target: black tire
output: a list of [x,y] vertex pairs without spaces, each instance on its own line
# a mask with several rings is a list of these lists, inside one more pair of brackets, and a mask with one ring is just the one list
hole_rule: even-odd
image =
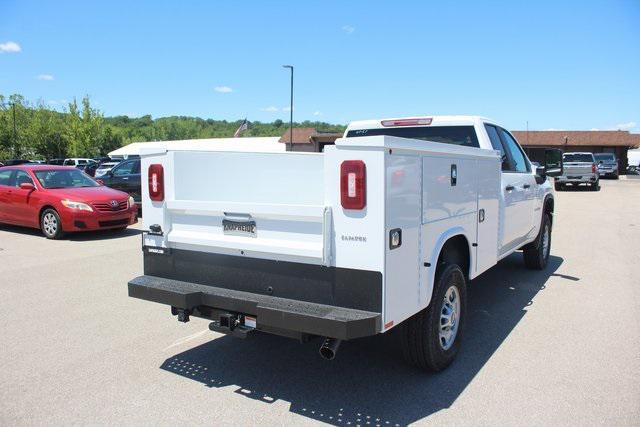
[[556,182],[557,183],[554,183],[555,192],[556,191],[562,191],[564,188],[565,187],[561,184]]
[[613,177],[613,179],[618,180],[619,178],[619,174],[617,171]]
[[59,215],[54,209],[48,208],[42,212],[40,219],[40,228],[45,237],[49,239],[59,239],[63,237],[64,233]]
[[596,184],[591,185],[591,191],[599,191],[600,189],[599,179],[594,183]]
[[[442,263],[436,274],[432,300],[428,307],[405,321],[401,328],[401,337],[402,349],[405,359],[410,363],[422,369],[434,372],[441,371],[451,364],[455,358],[461,345],[466,317],[467,296],[465,275],[458,265]],[[445,296],[453,286],[456,291],[455,297],[459,300],[459,312],[452,316],[453,323],[458,326],[448,343],[440,335],[441,323],[445,314]],[[450,307],[456,299],[450,299]]]
[[536,240],[524,246],[523,251],[524,261],[527,268],[537,270],[542,270],[547,266],[550,253],[552,229],[551,224],[551,219],[549,213],[544,213],[541,227]]

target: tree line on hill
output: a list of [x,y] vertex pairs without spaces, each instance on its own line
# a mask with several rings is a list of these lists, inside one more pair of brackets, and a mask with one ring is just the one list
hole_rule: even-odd
[[[134,142],[224,137],[231,137],[241,124],[242,120],[235,121],[204,119],[196,117],[174,116],[153,119],[150,115],[135,118],[126,116],[105,117],[101,111],[91,105],[89,97],[85,96],[79,104],[75,99],[59,111],[42,102],[31,103],[21,95],[16,94],[6,97],[0,94],[0,159],[28,159],[35,160],[74,157],[84,157],[93,158],[102,156],[124,145]],[[276,120],[269,123],[256,121],[250,122],[243,136],[281,136],[288,128],[288,122]],[[312,127],[322,131],[343,132],[346,126],[317,122],[294,122],[294,127]]]

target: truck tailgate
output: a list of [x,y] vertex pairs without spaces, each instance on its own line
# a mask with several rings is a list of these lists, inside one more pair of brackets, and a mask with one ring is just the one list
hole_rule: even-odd
[[578,162],[565,162],[563,166],[564,168],[564,176],[571,177],[575,176],[580,177],[586,175],[592,175],[592,163]]
[[175,151],[168,154],[173,165],[173,175],[167,178],[168,192],[165,214],[171,216],[171,229],[166,237],[170,247],[184,247],[221,253],[287,260],[301,260],[324,264],[329,262],[330,237],[331,211],[324,203],[324,167],[322,155],[302,153],[260,153]]

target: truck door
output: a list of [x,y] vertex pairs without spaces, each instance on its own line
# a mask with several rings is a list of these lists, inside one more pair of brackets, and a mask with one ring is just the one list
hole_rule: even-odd
[[512,135],[504,129],[500,128],[500,135],[504,145],[511,160],[511,167],[509,172],[514,180],[515,192],[519,192],[518,197],[520,208],[518,212],[517,230],[514,230],[513,242],[516,242],[521,239],[526,239],[530,233],[535,228],[534,221],[534,206],[537,184],[535,180],[535,176],[531,173],[531,167],[522,149]]
[[498,243],[499,253],[505,252],[516,246],[521,239],[528,234],[532,222],[533,198],[533,193],[535,186],[535,178],[526,172],[526,162],[523,154],[518,150],[513,154],[508,144],[509,139],[504,137],[505,130],[492,125],[484,124],[493,148],[501,152],[502,165],[500,195],[501,209],[500,207],[499,238]]

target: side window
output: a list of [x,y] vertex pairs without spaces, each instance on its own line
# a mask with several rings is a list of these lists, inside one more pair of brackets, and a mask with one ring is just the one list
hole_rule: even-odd
[[503,145],[501,141],[496,127],[491,125],[485,124],[485,128],[489,137],[493,149],[499,151],[501,155],[502,165],[502,170],[506,171],[510,170],[510,166],[509,159],[506,153]]
[[25,183],[29,183],[33,184],[33,182],[31,178],[28,173],[24,172],[25,171],[18,170],[16,173],[15,180],[14,178],[15,183],[15,187],[20,187],[21,184]]
[[9,186],[10,180],[13,170],[0,170],[0,185]]
[[127,161],[122,163],[115,168],[113,170],[113,175],[118,176],[125,175],[129,175],[133,173],[134,172],[132,172],[135,166],[135,161]]
[[141,166],[141,162],[140,160],[136,160],[135,163],[135,165],[133,169],[132,173],[137,174],[141,173],[140,172]]
[[530,171],[530,167],[522,150],[518,144],[512,136],[504,129],[500,129],[501,136],[510,155],[513,166],[513,171],[522,173]]

